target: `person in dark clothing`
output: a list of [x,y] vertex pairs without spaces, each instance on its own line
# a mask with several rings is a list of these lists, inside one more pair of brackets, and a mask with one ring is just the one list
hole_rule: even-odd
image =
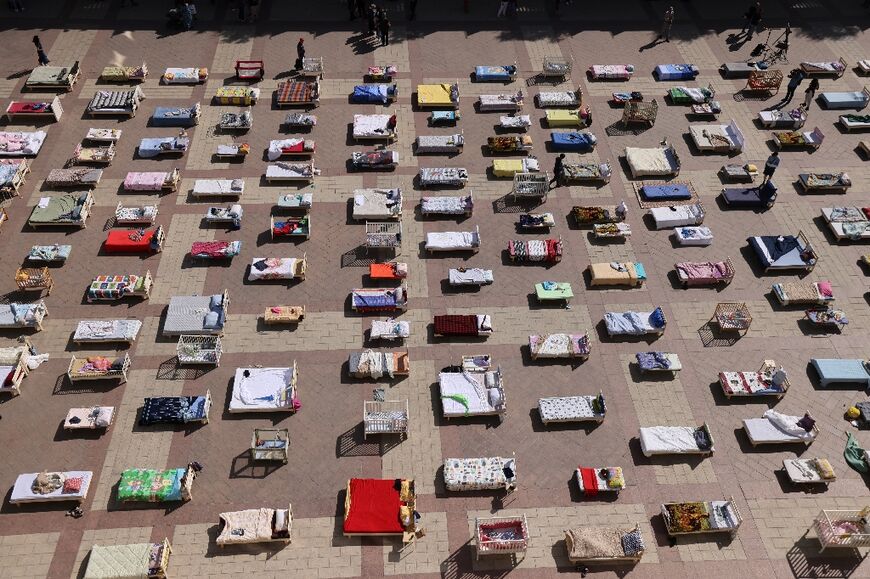
[[355,19],[356,15],[356,0],[347,0],[347,5],[349,13],[349,20],[353,21]]
[[42,46],[41,41],[37,35],[34,35],[32,41],[36,47],[38,60],[39,65],[43,66],[48,65],[50,61]]
[[375,34],[377,22],[377,18],[378,12],[377,7],[373,4],[371,4],[368,9],[368,34],[371,35]]
[[391,25],[387,17],[384,15],[380,21],[380,35],[381,45],[385,46],[389,45],[389,34]]
[[565,154],[561,153],[556,159],[554,166],[554,176],[550,181],[550,185],[553,185],[554,182],[557,187],[562,184],[564,175],[564,164]]
[[760,189],[770,181],[779,165],[780,161],[777,151],[773,151],[765,163],[763,174],[763,178],[759,188]]
[[296,48],[297,50],[297,58],[294,69],[298,71],[302,69],[303,65],[303,61],[305,54],[304,39],[300,38]]
[[740,34],[748,32],[747,40],[751,39],[754,33],[760,32],[760,25],[762,18],[762,11],[761,2],[759,1],[749,7],[745,15],[746,22]]
[[410,20],[414,20],[416,15],[417,0],[410,0],[409,5],[409,15],[408,19]]
[[810,83],[808,87],[805,91],[805,100],[803,104],[803,108],[808,111],[812,101],[814,99],[816,92],[819,88],[820,84],[818,79],[813,78]]
[[790,79],[788,84],[786,93],[782,101],[779,103],[778,108],[781,108],[791,102],[792,99],[796,90],[807,75],[800,69],[793,69],[789,75]]

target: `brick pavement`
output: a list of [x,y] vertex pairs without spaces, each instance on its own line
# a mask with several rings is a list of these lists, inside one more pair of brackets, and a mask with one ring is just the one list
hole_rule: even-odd
[[[731,52],[725,42],[739,18],[732,5],[678,5],[673,41],[640,51],[663,5],[641,1],[575,3],[554,16],[551,3],[524,1],[517,20],[496,21],[497,2],[472,2],[466,15],[459,0],[419,4],[416,21],[407,21],[405,3],[387,3],[394,24],[392,45],[381,48],[358,32],[362,24],[347,21],[344,2],[296,3],[262,0],[259,20],[242,25],[224,0],[199,3],[199,30],[188,33],[163,29],[163,8],[86,0],[46,0],[0,33],[9,48],[0,69],[0,98],[18,97],[34,57],[30,40],[35,24],[54,64],[81,59],[83,76],[70,94],[62,95],[65,116],[50,126],[17,119],[5,130],[43,128],[49,135],[19,198],[3,203],[11,215],[1,234],[12,257],[0,261],[0,278],[9,293],[15,268],[33,243],[65,242],[75,246],[68,264],[52,268],[57,287],[46,300],[51,314],[32,341],[51,358],[25,380],[21,397],[0,399],[0,459],[10,486],[15,472],[84,467],[96,473],[83,518],[72,520],[55,505],[0,508],[0,567],[10,576],[79,577],[90,546],[171,538],[175,549],[169,572],[178,577],[213,577],[235,572],[267,577],[485,576],[558,577],[570,568],[561,538],[566,524],[642,524],[648,551],[632,577],[864,576],[867,565],[850,553],[820,555],[810,524],[820,509],[862,506],[868,483],[843,460],[844,408],[864,398],[856,389],[818,390],[809,357],[861,357],[870,322],[861,244],[835,243],[819,217],[821,207],[860,203],[870,172],[854,149],[861,136],[832,127],[839,113],[811,107],[808,126],[821,126],[827,140],[818,152],[786,152],[775,179],[781,191],[775,207],[764,213],[722,210],[715,198],[724,186],[716,172],[724,162],[763,162],[770,150],[770,133],[754,124],[756,112],[778,101],[733,98],[745,81],[722,79],[716,70],[721,62],[747,58],[751,45]],[[478,94],[524,90],[535,154],[549,171],[554,157],[533,96],[551,85],[535,82],[544,57],[568,57],[575,67],[562,87],[581,87],[595,117],[596,151],[569,160],[612,163],[615,173],[609,185],[557,188],[537,210],[553,212],[567,251],[562,262],[552,267],[512,265],[503,256],[508,238],[545,238],[516,232],[516,214],[503,204],[512,182],[488,175],[492,159],[479,149],[499,116],[474,112]],[[349,289],[369,285],[362,224],[348,219],[353,189],[398,186],[405,192],[401,261],[409,262],[410,336],[402,345],[366,341],[372,315],[351,314],[347,302]],[[667,136],[684,162],[679,180],[690,180],[704,202],[716,239],[710,248],[674,248],[670,231],[649,230],[619,156],[626,145],[653,146]],[[309,56],[324,56],[326,71],[316,127],[304,137],[317,140],[316,165],[323,171],[313,184],[263,182],[267,141],[289,135],[279,125],[288,111],[270,108],[271,93],[287,75],[298,36],[305,36]],[[792,275],[763,275],[745,243],[748,235],[793,233],[803,229],[822,257],[807,281],[830,280],[851,322],[842,335],[816,333],[801,323],[801,308],[781,308],[770,296],[771,283],[801,279]],[[90,125],[123,128],[115,162],[105,170],[88,227],[82,231],[28,229],[24,223],[33,205],[50,191],[42,182],[49,169],[63,165]],[[427,536],[402,553],[397,539],[348,539],[340,531],[344,483],[350,476],[415,477]],[[787,369],[793,387],[775,408],[793,414],[812,411],[822,435],[809,447],[750,447],[740,420],[761,415],[770,401],[729,401],[715,379],[720,370],[751,370],[770,356]],[[857,2],[770,0],[764,10],[772,25],[793,24],[791,61],[866,58],[870,40],[854,23],[867,16]],[[692,61],[702,69],[696,85],[713,85],[724,108],[720,120],[735,119],[747,137],[744,153],[734,157],[698,154],[686,138],[687,110],[663,99],[669,84],[656,82],[649,72],[658,63]],[[172,295],[210,294],[227,288],[231,299],[221,367],[199,373],[174,367],[175,341],[160,335],[165,307]],[[442,418],[436,374],[465,353],[489,352],[504,371],[509,408],[505,421]],[[302,410],[295,416],[238,417],[225,411],[236,366],[285,364],[297,359]],[[113,488],[124,467],[180,465],[193,458],[206,465],[191,502],[174,510],[117,508]],[[746,520],[734,541],[687,537],[670,547],[658,516],[660,502],[716,498],[733,495]],[[293,543],[283,548],[218,549],[214,544],[219,511],[275,505],[277,499],[295,508]],[[163,253],[146,258],[104,255],[100,248],[117,203],[158,205],[168,236]],[[439,470],[446,456],[517,455],[520,489],[506,500],[494,493],[445,493]],[[144,61],[151,69],[140,114],[129,120],[82,117],[103,66]],[[349,152],[372,147],[350,139],[349,122],[358,113],[390,112],[398,117],[400,166],[391,173],[347,173]],[[217,87],[234,82],[234,62],[248,57],[267,61],[252,130],[242,135],[220,135],[213,127],[226,108],[210,102]],[[636,439],[639,426],[707,422],[716,437],[716,455],[702,460],[642,457]],[[153,106],[202,104],[190,151],[179,160],[135,159],[139,139],[172,131],[145,126]],[[533,539],[525,557],[475,561],[468,539],[475,515],[526,513]],[[215,401],[209,425],[191,429],[152,429],[136,424],[143,396],[200,394],[208,387]],[[598,392],[608,395],[608,420],[593,429],[540,424],[536,409],[538,397]],[[375,387],[386,388],[389,399],[409,399],[412,422],[408,439],[361,440],[360,409]],[[189,196],[195,178],[245,178],[243,229],[204,228],[205,207],[229,203]],[[569,219],[572,205],[627,201],[633,234],[627,243],[599,244]],[[393,383],[350,380],[343,369],[348,353],[369,347],[409,349],[413,374]],[[529,332],[590,330],[593,354],[584,364],[530,362],[524,348]],[[277,243],[268,237],[269,216],[279,194],[313,192],[312,238],[300,243]],[[70,355],[116,352],[129,351],[134,365],[127,384],[66,384],[63,379]],[[85,304],[81,293],[95,273],[141,273],[148,269],[156,276],[150,301]],[[671,327],[656,340],[609,340],[600,328],[604,311],[664,307]],[[134,345],[80,346],[69,341],[78,320],[135,316],[144,324]],[[428,127],[429,111],[415,110],[413,95],[419,82],[459,83],[462,119],[456,127]],[[735,262],[736,278],[726,289],[680,289],[669,276],[675,261],[719,259],[727,255]],[[277,425],[291,430],[291,464],[271,471],[249,466],[246,450],[252,428]],[[583,498],[570,478],[580,462],[622,465],[628,485],[615,502]],[[660,101],[655,127],[625,137],[610,129],[623,113],[607,104],[612,91],[629,89]],[[347,96],[370,64],[397,64],[399,99],[389,106],[349,104]],[[432,339],[430,325],[435,313],[491,313],[497,332],[486,341]],[[643,262],[650,278],[642,289],[588,288],[584,272],[590,262],[626,260]],[[833,463],[839,479],[823,492],[796,489],[781,476],[782,458],[823,456]],[[303,255],[310,261],[307,279],[298,283],[248,283],[245,278],[252,257]],[[57,427],[70,406],[116,405],[116,422],[101,436],[68,435]],[[469,230],[478,225],[484,242],[478,255],[426,255],[419,246],[426,232]],[[469,219],[421,219],[415,210],[421,195],[471,192],[477,204]],[[119,189],[127,170],[169,170],[177,166],[184,175],[177,194],[126,194]],[[718,301],[746,301],[755,319],[747,335],[735,341],[706,325]],[[799,172],[847,169],[855,184],[846,195],[805,195],[793,186]],[[422,166],[466,166],[471,178],[463,191],[419,191],[413,179]],[[635,352],[655,348],[679,353],[685,369],[672,379],[638,375],[632,364]],[[240,239],[243,254],[227,264],[192,264],[186,254],[192,240]],[[464,133],[466,149],[456,156],[413,156],[415,135]],[[446,270],[459,265],[493,268],[497,283],[476,291],[450,291]],[[546,279],[571,282],[576,296],[571,309],[542,307],[533,299],[533,284]],[[158,79],[166,66],[208,66],[211,76],[203,86],[165,86]],[[298,326],[266,327],[260,319],[266,306],[305,303],[307,318]],[[584,73],[589,64],[631,62],[637,71],[629,83],[590,82]],[[519,79],[508,84],[472,82],[474,64],[520,64]],[[211,153],[225,142],[250,142],[253,152],[241,163],[216,162]],[[821,90],[860,90],[865,81],[850,70],[839,80],[823,79]],[[0,345],[12,344],[19,333],[3,331]],[[865,431],[853,431],[864,446],[870,445]],[[607,568],[596,574],[614,576],[624,571]]]

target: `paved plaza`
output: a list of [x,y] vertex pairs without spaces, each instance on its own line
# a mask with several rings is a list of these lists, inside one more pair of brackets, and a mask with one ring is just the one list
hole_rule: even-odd
[[[45,130],[48,135],[19,194],[1,203],[10,216],[1,229],[0,297],[4,303],[36,300],[35,293],[16,290],[15,275],[32,245],[71,244],[70,259],[49,269],[55,281],[42,331],[24,333],[47,360],[24,379],[19,397],[0,393],[0,577],[83,577],[91,546],[170,540],[172,577],[353,577],[538,578],[580,575],[568,559],[563,530],[584,525],[640,526],[647,551],[636,566],[591,566],[594,577],[870,577],[864,553],[849,549],[821,551],[812,523],[821,510],[866,507],[870,480],[848,466],[843,455],[847,432],[870,449],[870,432],[855,429],[843,418],[846,408],[867,398],[860,386],[822,389],[810,358],[866,358],[870,327],[867,244],[836,241],[822,217],[822,207],[865,206],[870,170],[858,144],[865,136],[840,129],[837,112],[812,102],[805,128],[819,127],[826,139],[817,150],[784,151],[774,180],[780,190],[774,206],[764,211],[728,210],[721,201],[724,163],[763,165],[775,145],[756,115],[780,101],[786,89],[768,98],[742,93],[747,80],[720,75],[721,63],[747,60],[767,32],[735,47],[747,2],[676,2],[671,42],[653,42],[668,2],[578,0],[554,13],[553,1],[520,0],[516,17],[496,19],[496,0],[420,0],[412,21],[405,1],[381,0],[392,20],[391,44],[377,47],[361,19],[349,20],[344,0],[263,0],[255,20],[241,24],[229,0],[198,0],[198,24],[189,32],[166,28],[167,1],[27,0],[24,13],[0,9],[0,95],[3,103],[53,94],[23,88],[37,57],[30,37],[38,33],[52,64],[81,63],[81,77],[69,93],[59,93],[65,114],[58,123],[29,124],[26,118],[3,119],[1,130]],[[545,172],[554,170],[549,128],[534,98],[541,91],[579,89],[593,116],[594,152],[566,155],[569,162],[610,162],[614,172],[609,184],[556,187],[534,212],[552,212],[557,225],[546,235],[517,231],[519,208],[510,202],[512,180],[494,178],[485,139],[498,133],[499,113],[477,111],[478,95],[523,91],[535,154]],[[411,337],[399,344],[368,341],[369,324],[388,315],[352,312],[349,290],[370,285],[364,223],[351,219],[355,188],[400,187],[404,194],[402,261],[408,264],[408,309],[397,318],[411,322]],[[868,11],[859,0],[763,0],[772,43],[789,20],[793,30],[785,73],[803,61],[846,61],[841,78],[820,78],[820,91],[860,91],[867,81],[852,67],[869,56]],[[626,146],[654,147],[667,138],[683,163],[677,181],[692,183],[715,241],[708,247],[678,247],[670,229],[655,230],[639,200],[623,154]],[[288,111],[271,104],[278,83],[290,78],[300,36],[309,55],[324,58],[317,126],[304,136],[316,141],[315,165],[321,172],[311,185],[265,181],[268,141],[292,135],[282,123]],[[43,180],[67,161],[90,127],[122,129],[115,159],[104,171],[86,229],[30,228],[26,220],[42,197],[59,194]],[[425,536],[403,551],[400,537],[345,537],[341,531],[348,478],[414,478]],[[225,290],[230,300],[219,367],[177,366],[176,339],[161,334],[171,297],[215,294]],[[467,354],[489,354],[504,375],[507,416],[443,419],[438,373]],[[296,360],[301,408],[297,413],[237,414],[228,412],[235,368],[289,366]],[[687,126],[703,122],[664,96],[679,84],[715,88],[722,124],[734,120],[746,135],[742,153],[704,155],[695,148]],[[188,503],[132,508],[115,498],[123,469],[181,467],[193,460],[203,465]],[[80,519],[65,515],[71,504],[10,505],[11,488],[19,472],[92,470],[95,473]],[[293,512],[292,543],[220,547],[215,544],[221,512],[289,504]],[[733,499],[744,519],[737,534],[686,536],[672,544],[659,511],[662,502]],[[109,256],[102,247],[118,205],[156,204],[167,239],[161,254]],[[234,137],[215,129],[220,113],[237,109],[211,102],[218,87],[235,83],[236,60],[264,60],[265,73],[251,131]],[[106,65],[137,65],[145,61],[149,71],[136,117],[89,117],[85,111]],[[517,491],[449,492],[442,477],[444,458],[506,456],[516,455]],[[353,114],[396,114],[398,166],[393,172],[350,172],[350,153],[371,148],[352,139]],[[781,307],[771,291],[772,283],[829,281],[850,322],[840,334],[808,326],[802,307]],[[141,138],[175,135],[178,130],[149,126],[154,107],[202,105],[201,121],[189,132],[191,149],[180,158],[144,159],[135,152]],[[819,256],[814,271],[765,273],[746,238],[803,231]],[[772,408],[787,415],[812,414],[820,431],[812,445],[751,446],[741,423]],[[700,425],[706,421],[716,441],[713,456],[643,456],[639,427]],[[472,539],[476,517],[525,515],[531,540],[525,554],[477,559]],[[143,397],[200,395],[209,389],[214,402],[208,425],[139,426]],[[723,395],[718,372],[756,370],[767,358],[786,369],[791,386],[783,398],[728,399]],[[191,196],[195,179],[245,179],[241,229],[208,226],[201,218],[209,206],[230,203]],[[593,394],[607,396],[607,418],[599,424],[542,424],[537,407],[541,397]],[[313,193],[310,238],[297,243],[270,239],[270,218],[279,194]],[[394,381],[355,380],[348,375],[348,355],[367,348],[408,350],[411,375]],[[362,407],[380,387],[389,400],[409,400],[408,437],[363,437]],[[602,243],[570,216],[576,205],[613,205],[626,202],[632,235],[623,243]],[[87,303],[84,292],[97,274],[143,274],[147,269],[155,280],[150,300]],[[589,331],[592,353],[586,362],[531,360],[528,334]],[[660,305],[669,323],[663,336],[622,339],[608,337],[604,312],[651,309]],[[456,126],[432,127],[414,97],[418,83],[458,84],[461,118]],[[127,352],[132,361],[127,381],[68,382],[70,358]],[[132,344],[79,345],[71,339],[79,320],[141,319],[139,338]],[[388,106],[350,103],[349,95],[375,63],[397,66],[398,100]],[[736,275],[728,286],[683,289],[673,272],[676,261],[718,261],[732,259]],[[254,257],[302,257],[309,263],[304,282],[248,282],[248,270]],[[287,465],[250,463],[249,448],[253,428],[288,428],[291,442]],[[583,496],[573,473],[578,466],[622,466],[627,486],[618,496]],[[591,287],[590,262],[643,262],[648,280],[639,288]],[[560,237],[565,245],[561,263],[517,265],[507,257],[508,240]],[[491,314],[494,333],[486,340],[433,336],[434,315]],[[830,460],[838,479],[827,487],[795,487],[783,472],[783,459],[798,457]],[[622,109],[609,104],[613,91],[638,91],[660,105],[654,127],[622,127]],[[473,191],[474,214],[460,219],[422,218],[418,207],[422,195],[458,195]],[[170,171],[182,173],[177,193],[125,193],[122,184],[128,171]],[[426,253],[425,234],[476,228],[482,241],[479,253]],[[104,432],[66,431],[62,425],[70,407],[115,406],[115,422]],[[722,333],[709,321],[719,302],[744,302],[754,318],[745,336]],[[853,185],[846,194],[806,194],[798,185],[798,173],[847,171]],[[420,167],[466,167],[470,177],[462,192],[419,188]],[[192,241],[241,240],[241,254],[230,262],[197,262],[189,256]],[[665,377],[638,372],[634,353],[651,350],[678,353],[683,370]],[[462,132],[466,147],[457,155],[415,155],[414,137]],[[458,291],[446,282],[450,267],[491,268],[496,282],[472,291]],[[537,302],[533,285],[546,280],[571,282],[575,296],[569,309]],[[198,85],[161,85],[166,67],[208,67],[208,81]],[[263,310],[281,304],[307,307],[299,326],[263,324]],[[474,66],[515,64],[520,72],[510,83],[475,83]],[[634,64],[630,82],[591,81],[585,72],[590,65]],[[665,63],[693,63],[701,72],[695,81],[657,81],[651,72]],[[538,77],[544,58],[567,58],[574,68],[563,84]],[[216,146],[234,141],[251,144],[243,163],[213,158]],[[16,346],[21,330],[0,329],[0,346]],[[786,111],[804,100],[805,79]]]

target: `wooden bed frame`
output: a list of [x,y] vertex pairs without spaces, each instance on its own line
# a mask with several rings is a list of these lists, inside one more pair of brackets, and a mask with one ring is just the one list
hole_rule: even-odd
[[[55,122],[59,121],[64,112],[59,97],[55,96],[52,100],[48,101],[16,100],[12,99],[5,112],[7,119],[11,122],[14,117],[21,117],[38,119],[47,118],[53,118]],[[37,112],[12,112],[12,109],[15,104],[22,102],[30,102],[34,103],[41,102],[48,102],[50,106],[47,111]]]
[[[227,543],[216,540],[216,544],[222,547],[238,545],[280,542],[287,544],[292,543],[292,504],[288,504],[287,511],[287,537],[281,537],[265,539],[256,539],[239,541],[231,543]],[[218,538],[221,534],[225,523],[221,513],[219,517],[220,519],[218,527]],[[275,511],[284,510],[286,509],[273,509]]]
[[73,354],[68,367],[67,374],[68,379],[72,382],[91,380],[105,380],[121,378],[120,384],[127,383],[127,373],[130,367],[131,361],[128,353],[123,353],[123,365],[121,370],[114,371],[110,371],[106,373],[89,373],[85,374],[73,373],[73,370],[77,362],[85,358],[78,358]]
[[[572,540],[568,532],[565,533],[565,539],[567,550],[569,554],[568,559],[571,562],[577,564],[589,564],[598,563],[606,565],[609,564],[632,564],[637,563],[642,559],[644,552],[642,551],[634,556],[612,557],[571,557],[570,554],[573,549],[572,544]],[[594,527],[603,528],[615,528],[615,526],[594,525]],[[634,527],[631,531],[635,530],[639,530],[639,523],[636,523]]]
[[663,503],[661,506],[661,512],[664,523],[665,529],[669,536],[676,537],[686,535],[699,535],[719,533],[729,533],[732,537],[736,535],[743,521],[743,518],[732,496],[725,500],[731,507],[737,517],[736,526],[731,528],[726,528],[708,529],[693,531],[676,531],[670,530],[666,513],[666,507],[670,505],[684,504],[688,502],[698,502],[709,503],[713,501],[691,501],[672,503]]
[[[353,533],[343,532],[344,536],[348,537],[357,536],[361,537],[380,536],[403,536],[403,543],[407,543],[410,539],[406,540],[408,534],[412,534],[417,530],[413,522],[412,527],[403,531],[399,532],[371,533]],[[344,507],[344,522],[346,522],[350,509],[352,500],[351,497],[351,479],[348,479],[346,486],[345,502]],[[412,495],[411,499],[404,504],[410,508],[412,514],[416,509],[416,492],[414,479],[399,479],[400,480],[409,480]]]

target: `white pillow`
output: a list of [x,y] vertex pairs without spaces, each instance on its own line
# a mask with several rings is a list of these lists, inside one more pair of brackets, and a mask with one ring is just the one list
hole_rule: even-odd
[[485,386],[488,388],[493,388],[496,384],[496,378],[494,372],[486,372],[484,376],[485,378]]
[[287,511],[282,509],[278,509],[275,513],[275,531],[279,532],[283,532],[287,530],[288,526],[288,522]]
[[496,388],[488,388],[488,394],[490,405],[494,408],[498,408],[502,405],[503,401],[502,394],[500,390]]

